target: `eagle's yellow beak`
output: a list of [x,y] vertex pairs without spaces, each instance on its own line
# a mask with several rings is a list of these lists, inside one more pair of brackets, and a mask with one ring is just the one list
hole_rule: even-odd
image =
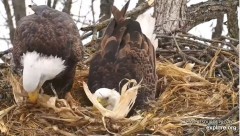
[[34,104],[38,102],[37,101],[39,96],[39,88],[38,88],[33,92],[28,93],[29,99],[30,102]]
[[104,107],[106,108],[108,105],[108,103],[106,99],[102,98],[97,98],[98,102]]

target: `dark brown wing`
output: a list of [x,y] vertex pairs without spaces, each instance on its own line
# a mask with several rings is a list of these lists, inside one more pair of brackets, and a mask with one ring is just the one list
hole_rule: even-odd
[[[67,67],[65,71],[54,79],[43,84],[43,88],[48,87],[48,82],[52,83],[58,94],[61,98],[65,96],[65,93],[69,91],[72,87],[74,77],[75,73],[75,69],[78,61],[79,61],[83,58],[82,45],[78,29],[72,18],[66,13],[55,10],[43,5],[44,6],[37,6],[33,8],[35,14],[24,17],[18,22],[15,34],[13,46],[13,58],[15,65],[17,69],[21,69],[21,57],[23,53],[35,51],[44,55],[50,56],[51,55],[60,57],[65,60],[65,64]],[[50,90],[49,88],[44,90]]]
[[28,51],[36,51],[45,55],[52,55],[56,56],[61,57],[67,61],[69,59],[74,62],[80,60],[82,57],[82,45],[78,29],[75,24],[72,18],[68,14],[50,8],[46,6],[38,6],[40,7],[35,14],[24,17],[18,22],[17,27],[15,33],[13,47],[13,55],[14,61],[17,67],[21,66],[20,65],[20,61],[22,54]]
[[120,12],[116,7],[112,7],[112,12],[114,16],[114,20],[109,24],[107,28],[101,44],[101,50],[93,59],[90,64],[90,70],[88,84],[89,88],[94,93],[97,89],[105,87],[110,89],[114,88],[118,91],[120,91],[121,86],[118,85],[120,81],[125,78],[132,79],[136,79],[138,83],[143,79],[142,85],[144,86],[140,91],[137,98],[135,105],[139,108],[146,106],[145,102],[149,99],[153,100],[155,96],[156,84],[157,78],[155,68],[155,52],[153,46],[148,39],[142,32],[139,23],[130,19],[125,20],[124,17],[128,4],[128,2]]

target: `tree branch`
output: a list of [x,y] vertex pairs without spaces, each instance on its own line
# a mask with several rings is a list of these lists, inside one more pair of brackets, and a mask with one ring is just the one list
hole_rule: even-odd
[[7,16],[7,23],[9,28],[10,34],[10,38],[12,44],[13,42],[15,29],[13,23],[11,12],[10,7],[8,1],[9,0],[4,0],[1,2],[3,2]]
[[224,14],[223,14],[218,17],[217,18],[217,23],[212,34],[212,39],[217,39],[221,37],[223,29],[223,22]]
[[62,12],[64,12],[68,14],[70,14],[72,2],[72,0],[66,0],[64,4],[64,8],[63,8]]
[[230,37],[237,39],[239,39],[239,33],[238,20],[237,9],[237,5],[234,3],[237,3],[233,0],[229,0],[227,1],[228,3],[231,7],[232,8],[229,8],[227,15],[228,20],[227,21],[228,33]]
[[51,0],[47,0],[47,6],[51,7]]
[[191,6],[187,8],[187,21],[184,27],[183,26],[183,31],[187,32],[188,31],[199,24],[206,22],[221,16],[222,14],[227,13],[232,9],[232,6],[237,6],[238,4],[238,2],[237,1],[233,3],[233,5],[230,4],[226,1],[215,1],[211,0],[211,1],[202,2]]
[[54,0],[53,3],[52,8],[55,9],[58,2],[58,0]]
[[[143,3],[139,5],[139,6],[128,12],[126,14],[127,17],[132,17],[134,15],[139,15],[143,13],[148,9],[151,7],[148,3]],[[86,27],[82,27],[81,30],[84,31],[91,31],[96,28],[97,30],[98,31],[102,29],[107,26],[112,19],[113,18],[109,19],[108,19],[102,22],[95,25],[91,25]]]
[[22,1],[16,0],[12,0],[12,2],[14,11],[16,26],[17,24],[17,23],[22,17],[26,16],[26,13],[25,0],[20,0]]
[[4,56],[4,55],[9,53],[12,52],[12,48],[10,48],[4,51],[0,52],[0,57]]

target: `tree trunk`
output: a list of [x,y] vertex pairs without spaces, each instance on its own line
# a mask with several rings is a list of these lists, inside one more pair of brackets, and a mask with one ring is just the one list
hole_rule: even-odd
[[237,9],[237,4],[234,4],[237,2],[233,0],[228,0],[228,2],[231,7],[230,9],[229,7],[229,10],[227,14],[228,22],[227,20],[228,32],[229,36],[236,39],[239,39],[239,29],[238,24]]
[[3,0],[3,2],[7,16],[7,23],[9,28],[10,34],[10,38],[12,44],[13,42],[15,29],[14,29],[12,17],[10,7],[8,1],[9,0]]
[[169,0],[165,1],[161,0],[156,0],[155,3],[156,18],[155,29],[157,35],[168,34],[180,29],[181,28],[184,26],[186,18],[186,11],[187,5],[186,7],[187,0]]
[[[166,1],[156,0],[154,6],[154,10],[156,19],[155,26],[155,31],[156,37],[158,37],[162,35],[170,35],[181,29],[185,24],[186,16],[186,11],[187,5],[186,7],[187,0],[170,0]],[[158,47],[162,49],[164,49],[173,48],[164,43],[173,43],[173,41],[169,39],[165,38],[158,38]],[[159,54],[155,54],[158,56],[159,56]]]
[[[100,3],[100,9],[99,22],[101,22],[110,18],[111,16],[111,6],[113,6],[114,0],[101,0]],[[103,30],[99,31],[99,36],[97,37],[102,37],[103,34],[105,30],[104,28]]]
[[51,0],[47,0],[47,6],[51,7]]
[[224,14],[220,15],[222,16],[217,17],[217,23],[212,34],[212,39],[217,39],[221,37],[223,29],[223,24]]
[[55,9],[58,2],[58,0],[54,0],[53,3],[52,8]]
[[68,14],[70,14],[72,2],[72,0],[66,0],[64,4],[64,7],[62,11]]
[[22,17],[26,16],[26,13],[25,0],[12,0],[12,2],[14,11],[16,26],[17,24],[17,23]]

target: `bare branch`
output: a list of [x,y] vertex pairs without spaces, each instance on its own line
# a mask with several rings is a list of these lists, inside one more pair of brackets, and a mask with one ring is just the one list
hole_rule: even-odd
[[183,28],[182,27],[183,31],[187,32],[188,31],[199,24],[209,21],[218,17],[222,16],[223,13],[228,13],[230,9],[234,6],[238,5],[238,2],[234,2],[233,5],[230,5],[228,2],[224,1],[216,1],[210,0],[208,1],[199,3],[191,6],[187,8],[187,22]]
[[51,0],[47,0],[47,6],[51,7]]
[[223,29],[223,22],[224,14],[220,15],[222,16],[217,17],[217,23],[212,34],[212,39],[217,39],[221,37]]
[[93,24],[95,24],[95,19],[94,15],[95,17],[95,13],[93,5],[94,0],[91,0],[91,7],[90,5],[92,13]]
[[66,0],[64,4],[64,7],[62,11],[66,13],[70,14],[72,2],[72,0]]
[[[136,5],[137,8],[140,4],[145,2],[145,0],[138,0],[137,4]],[[131,18],[134,20],[136,20],[138,16],[139,15],[133,15]]]
[[[143,13],[148,9],[151,7],[148,3],[143,3],[139,5],[139,6],[128,12],[127,12],[126,16],[129,17],[130,17],[137,14],[138,15],[142,14]],[[112,19],[108,19],[104,21],[95,25],[91,25],[86,27],[82,27],[81,30],[84,31],[91,31],[95,28],[97,28],[98,31],[102,29],[107,26]]]
[[3,2],[7,16],[7,23],[9,28],[10,34],[10,38],[12,44],[13,42],[15,29],[13,23],[12,16],[10,8],[8,1],[9,0],[3,0]]
[[228,21],[227,19],[228,32],[230,37],[237,39],[239,39],[239,28],[238,23],[237,6],[239,6],[234,3],[237,3],[233,0],[229,0],[227,1],[231,8],[229,8],[227,15]]
[[9,53],[12,52],[12,48],[10,48],[4,51],[0,52],[0,57],[4,56],[4,55]]
[[17,23],[22,17],[26,16],[26,13],[25,0],[20,0],[22,1],[16,0],[12,0],[12,2],[14,11],[16,26],[17,24]]
[[[102,22],[110,18],[111,16],[111,7],[113,6],[114,0],[101,0],[100,3],[100,9],[99,22]],[[99,37],[103,37],[102,36],[105,30],[104,29],[100,31],[99,32]]]
[[54,0],[53,3],[52,8],[55,9],[58,2],[58,0]]

